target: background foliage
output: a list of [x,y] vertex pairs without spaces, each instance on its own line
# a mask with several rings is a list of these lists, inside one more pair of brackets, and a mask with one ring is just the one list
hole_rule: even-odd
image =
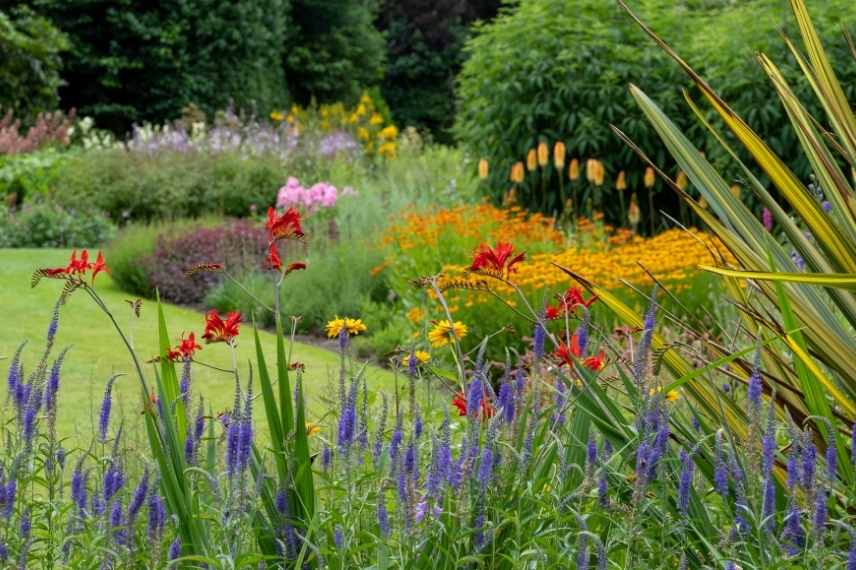
[[474,20],[487,20],[496,15],[500,3],[496,0],[443,0],[436,2],[428,0],[385,1],[378,18],[378,25],[386,36],[387,62],[382,88],[382,93],[400,124],[417,126],[431,132],[437,140],[447,142],[451,140],[450,129],[454,119],[454,86],[455,78],[464,60],[463,46],[470,33],[469,28]]
[[241,108],[256,107],[266,109],[284,102],[286,95],[285,80],[282,68],[271,63],[279,60],[284,46],[287,4],[282,0],[264,0],[246,3],[225,3],[212,0],[179,0],[157,3],[134,0],[30,0],[31,7],[50,20],[70,38],[71,48],[65,58],[63,76],[66,84],[59,90],[63,108],[76,107],[81,114],[94,117],[99,126],[123,133],[134,123],[174,119],[186,105],[194,103],[210,113],[233,103]]
[[355,100],[363,87],[377,84],[382,76],[384,63],[383,37],[373,24],[377,6],[375,0],[291,0],[291,12],[294,23],[287,36],[284,58],[284,66],[289,85],[295,100],[304,105],[314,101],[323,102]]
[[[472,152],[491,161],[490,195],[498,197],[508,190],[509,169],[514,162],[526,159],[527,151],[542,141],[564,140],[570,157],[601,159],[606,170],[605,187],[611,189],[618,171],[627,170],[627,188],[638,189],[644,217],[649,207],[642,184],[643,165],[609,129],[610,123],[619,127],[673,177],[676,167],[637,110],[626,88],[630,82],[656,94],[659,106],[707,152],[716,166],[726,168],[726,156],[711,135],[695,122],[691,111],[683,104],[681,91],[691,86],[614,3],[583,0],[537,1],[509,5],[498,19],[479,27],[466,48],[468,58],[459,77],[455,135]],[[795,136],[786,126],[786,113],[777,99],[769,97],[769,83],[753,56],[762,50],[783,68],[784,75],[792,80],[800,71],[781,39],[780,30],[792,36],[795,27],[777,0],[752,0],[748,2],[670,2],[647,0],[632,3],[644,20],[663,35],[794,169],[803,180],[809,177],[808,165],[797,148]],[[841,81],[850,95],[856,87],[856,67],[841,31],[856,26],[856,5],[843,1],[809,3],[834,66],[841,71]],[[677,204],[670,192],[662,192],[656,182],[654,207],[676,213]],[[539,177],[529,177],[522,189],[530,194],[542,184]],[[616,208],[606,208],[608,219],[619,220]],[[556,190],[556,173],[550,170],[548,184]],[[798,94],[807,95],[807,84],[799,84]],[[736,177],[733,167],[726,171]]]
[[60,76],[61,54],[69,46],[66,37],[45,18],[39,16],[25,7],[19,7],[7,13],[0,11],[0,84],[0,112],[11,111],[19,116],[33,117],[40,112],[55,110],[57,103],[57,91],[62,81]]

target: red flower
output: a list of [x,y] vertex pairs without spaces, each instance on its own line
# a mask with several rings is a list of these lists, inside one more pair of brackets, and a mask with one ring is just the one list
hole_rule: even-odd
[[292,272],[306,269],[306,262],[293,262],[286,268],[285,275],[287,275]]
[[94,266],[88,261],[89,257],[88,250],[84,249],[80,255],[80,260],[77,256],[77,250],[75,249],[72,253],[68,266],[66,267],[66,271],[69,275],[84,274],[89,269]]
[[572,286],[563,294],[558,297],[559,301],[566,311],[572,311],[578,306],[583,306],[589,308],[598,298],[594,296],[587,300],[584,299],[582,289],[576,286]]
[[577,307],[582,306],[588,308],[597,300],[597,296],[593,296],[587,300],[583,298],[583,290],[576,286],[572,286],[564,293],[557,296],[558,302],[558,306],[548,305],[545,310],[545,320],[554,320],[560,318],[564,315],[575,311]]
[[[574,361],[582,356],[577,335],[575,332],[571,338],[570,343],[563,343],[558,347],[554,353],[554,358],[559,361],[559,366],[566,365],[573,368]],[[602,370],[605,366],[605,362],[606,356],[604,351],[600,351],[597,355],[584,358],[582,362],[583,366],[595,372]]]
[[191,332],[186,338],[182,335],[179,345],[174,349],[169,351],[168,356],[169,359],[175,361],[181,359],[190,359],[197,350],[202,350],[203,347],[196,342],[195,337],[195,333]]
[[95,263],[90,263],[88,250],[83,249],[78,257],[77,250],[73,250],[69,262],[65,267],[49,268],[41,268],[36,270],[33,277],[32,286],[35,286],[42,277],[61,279],[66,279],[72,277],[82,278],[88,271],[92,270],[92,278],[93,284],[97,274],[103,271],[108,271],[103,254],[100,250],[97,259]]
[[463,392],[458,392],[453,398],[452,402],[453,406],[457,408],[460,416],[467,416],[467,403],[465,395]]
[[[457,392],[453,398],[452,402],[453,406],[457,408],[460,416],[466,416],[468,412],[466,395],[462,392]],[[481,405],[480,416],[483,420],[492,417],[495,411],[493,405],[487,400],[486,395],[482,398]]]
[[268,267],[279,272],[282,268],[282,260],[279,254],[277,246],[275,241],[270,241],[268,251],[266,258],[266,263]]
[[606,357],[604,351],[600,351],[596,356],[590,356],[584,359],[583,364],[586,368],[596,372],[602,370],[605,366],[605,359]]
[[266,227],[272,240],[295,237],[299,238],[305,236],[300,224],[300,214],[296,209],[292,208],[287,209],[283,214],[277,216],[275,208],[270,207],[268,210],[268,217]]
[[563,315],[561,309],[557,307],[552,305],[548,305],[545,310],[545,314],[544,316],[546,320],[554,320],[559,318]]
[[486,244],[482,244],[476,249],[470,270],[473,271],[484,271],[501,275],[512,274],[515,270],[514,266],[525,259],[525,252],[514,255],[514,246],[508,243],[499,242],[494,249]]
[[92,265],[93,272],[92,273],[92,282],[94,283],[96,277],[99,272],[104,271],[109,271],[104,259],[103,252],[99,251],[96,261],[94,265]]
[[205,328],[202,337],[207,343],[224,342],[229,342],[238,335],[241,316],[240,312],[232,312],[228,313],[226,321],[222,319],[216,310],[211,310],[206,316]]

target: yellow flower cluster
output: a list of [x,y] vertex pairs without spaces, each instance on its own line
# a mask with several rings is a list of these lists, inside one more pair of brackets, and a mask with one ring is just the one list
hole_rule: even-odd
[[[715,238],[696,229],[684,230],[672,229],[651,238],[644,238],[622,234],[623,243],[609,248],[571,248],[561,252],[534,255],[518,266],[513,278],[516,284],[527,291],[559,289],[569,284],[569,277],[554,265],[565,267],[598,285],[610,288],[619,288],[624,281],[639,285],[651,283],[643,267],[663,282],[677,284],[693,276],[699,264],[709,264],[715,262],[711,249],[730,261],[730,255]],[[468,273],[466,265],[446,265],[443,271],[446,279],[457,284],[463,280],[474,282],[485,278]],[[502,283],[491,282],[492,289],[502,293],[512,293],[512,289]],[[490,297],[481,293],[478,298],[486,300]]]
[[394,124],[388,124],[372,98],[368,93],[363,93],[357,105],[352,108],[347,108],[341,103],[323,104],[317,108],[317,114],[312,110],[293,105],[287,114],[277,111],[271,112],[270,117],[274,122],[286,122],[301,131],[308,125],[314,124],[323,132],[346,130],[354,134],[366,153],[390,159],[395,158],[397,151],[397,140],[399,132]]
[[405,214],[402,221],[386,231],[383,240],[384,245],[394,244],[404,252],[415,248],[436,247],[441,236],[450,234],[459,239],[477,242],[484,241],[491,243],[504,242],[523,244],[539,242],[560,245],[565,241],[563,234],[554,228],[554,220],[541,214],[531,214],[518,207],[500,208],[485,203],[437,210],[427,214]]
[[355,336],[368,329],[361,319],[356,319],[348,317],[337,317],[326,324],[325,329],[328,338],[336,338],[344,331],[350,336]]

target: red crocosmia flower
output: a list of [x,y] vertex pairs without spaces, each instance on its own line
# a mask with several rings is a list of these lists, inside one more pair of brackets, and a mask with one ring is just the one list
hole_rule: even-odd
[[467,401],[464,393],[459,391],[453,398],[452,402],[453,406],[457,408],[460,416],[467,416]]
[[268,210],[268,217],[266,227],[271,238],[273,240],[295,237],[299,238],[305,236],[300,224],[300,213],[294,208],[290,208],[280,215],[277,215],[276,210],[271,207]]
[[216,310],[211,310],[206,316],[205,328],[202,337],[207,343],[226,342],[231,342],[233,338],[238,335],[241,316],[240,312],[229,312],[225,321],[221,317]]
[[554,356],[559,362],[559,366],[567,365],[573,367],[574,358],[580,358],[582,354],[577,333],[574,332],[569,342],[564,342],[554,351]]
[[282,269],[282,260],[279,254],[277,246],[276,241],[271,241],[269,245],[268,252],[266,258],[266,262],[267,266],[274,270],[279,271]]
[[107,266],[102,252],[99,251],[96,261],[92,267],[92,282],[94,283],[97,274],[103,271],[108,271],[109,273],[109,268]]
[[560,318],[562,315],[562,310],[558,307],[552,305],[548,305],[545,310],[544,318],[547,320],[554,320]]
[[66,273],[71,275],[80,274],[84,274],[87,270],[92,268],[94,266],[89,261],[89,257],[88,250],[84,249],[81,253],[79,259],[77,255],[77,250],[73,250],[68,266],[66,268]]
[[563,294],[559,296],[559,301],[566,311],[570,311],[579,305],[588,308],[597,300],[597,296],[592,296],[589,300],[584,299],[582,289],[576,286],[572,286]]
[[473,271],[485,271],[502,275],[510,274],[515,271],[515,265],[525,259],[525,252],[514,255],[514,248],[512,244],[499,242],[494,249],[486,244],[482,244],[476,249],[470,270]]
[[[458,410],[460,416],[467,416],[467,399],[464,392],[457,392],[453,398],[452,403],[454,407]],[[480,414],[481,419],[486,419],[492,417],[495,411],[493,405],[488,401],[486,397],[482,397]]]
[[174,349],[169,351],[168,356],[170,360],[190,359],[197,350],[202,350],[203,347],[196,342],[195,333],[191,332],[187,337],[182,336],[178,346]]
[[305,262],[293,262],[286,268],[285,275],[287,275],[292,272],[295,271],[305,270],[307,266]]
[[605,360],[606,356],[604,351],[600,351],[597,355],[588,357],[584,359],[583,364],[588,369],[596,372],[602,370],[605,366]]
[[553,356],[558,362],[560,367],[566,365],[572,368],[574,360],[571,347],[564,343],[563,343],[554,351]]

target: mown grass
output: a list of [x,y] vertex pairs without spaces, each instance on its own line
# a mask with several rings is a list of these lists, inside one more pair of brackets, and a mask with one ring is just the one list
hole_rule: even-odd
[[[63,367],[58,418],[58,433],[76,439],[83,445],[91,436],[106,383],[111,374],[126,373],[115,384],[114,408],[118,416],[124,416],[130,429],[140,424],[134,417],[139,409],[139,383],[133,375],[132,362],[121,340],[104,314],[83,293],[73,294],[62,310],[56,341],[58,350],[70,347]],[[63,286],[61,281],[43,280],[34,290],[29,285],[34,268],[66,265],[70,250],[24,250],[0,249],[0,303],[4,324],[0,329],[0,369],[5,377],[10,359],[21,342],[27,341],[23,358],[26,375],[41,356],[52,309]],[[96,288],[121,325],[128,333],[141,359],[146,361],[157,353],[157,327],[155,302],[144,301],[139,319],[135,318],[126,300],[133,298],[117,288],[108,275],[99,275]],[[304,343],[295,343],[292,358],[306,365],[305,383],[310,415],[319,415],[329,407],[318,401],[330,385],[331,374],[339,369],[339,357],[336,353]],[[234,381],[230,375],[197,365],[193,369],[193,391],[204,396],[215,412],[230,406],[234,395]],[[166,304],[165,313],[171,335],[176,339],[183,332],[195,331],[198,338],[203,328],[203,315],[193,310]],[[242,325],[238,346],[238,361],[244,379],[249,372],[249,362],[255,362],[250,323]],[[220,368],[231,368],[231,354],[223,344],[207,346],[198,355],[199,360]],[[391,389],[393,381],[391,372],[370,366],[367,370],[370,385],[374,391]],[[261,338],[266,353],[272,360],[275,353],[275,335],[262,331]],[[148,367],[147,371],[153,379],[155,373]]]

